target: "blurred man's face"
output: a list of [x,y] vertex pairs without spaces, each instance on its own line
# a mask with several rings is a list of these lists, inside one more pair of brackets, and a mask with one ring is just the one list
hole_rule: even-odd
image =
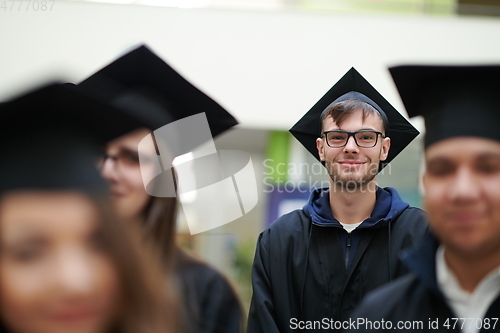
[[423,178],[425,190],[425,208],[428,212],[432,229],[447,249],[460,255],[475,258],[494,253],[500,254],[500,142],[491,140],[472,137],[465,138],[454,138],[441,141],[430,146],[425,152],[426,164],[426,171]]
[[[345,146],[337,148],[333,148],[327,145],[325,137],[317,139],[317,147],[321,160],[325,162],[325,165],[332,181],[340,188],[346,189],[351,192],[365,187],[369,182],[373,180],[378,172],[379,163],[387,158],[390,146],[390,138],[383,138],[378,134],[376,146],[369,148],[364,148],[357,146],[353,136],[349,138]],[[363,114],[362,110],[358,110],[345,119],[340,126],[330,117],[326,118],[323,123],[323,131],[338,130],[343,130],[352,132],[363,130],[371,130],[383,133],[383,124],[380,116],[374,115],[370,115],[363,119]]]

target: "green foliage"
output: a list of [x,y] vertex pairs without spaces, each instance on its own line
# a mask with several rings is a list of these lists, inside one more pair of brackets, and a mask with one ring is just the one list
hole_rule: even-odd
[[245,311],[248,313],[249,306],[251,298],[252,291],[251,284],[251,273],[255,249],[255,242],[253,241],[240,242],[236,248],[234,257],[233,266],[235,274],[237,288]]

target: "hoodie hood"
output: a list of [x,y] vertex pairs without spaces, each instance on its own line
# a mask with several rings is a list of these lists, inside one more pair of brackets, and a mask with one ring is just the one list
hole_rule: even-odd
[[[410,205],[403,201],[396,190],[390,187],[381,188],[377,186],[376,197],[376,203],[373,211],[371,217],[365,220],[358,228],[369,228],[382,227],[386,225],[393,219],[397,217]],[[310,217],[313,224],[318,226],[327,227],[342,227],[338,220],[333,217],[330,206],[329,197],[330,192],[329,188],[321,188],[313,190],[307,203],[303,208],[304,212]]]

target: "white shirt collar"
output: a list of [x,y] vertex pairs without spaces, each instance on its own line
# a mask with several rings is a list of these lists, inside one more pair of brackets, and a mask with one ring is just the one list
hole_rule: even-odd
[[339,222],[348,233],[350,233],[354,230],[360,225],[364,222],[363,221],[361,222],[352,224],[348,224]]
[[[500,293],[500,267],[495,269],[484,277],[472,293],[469,293],[462,289],[454,273],[449,269],[444,257],[445,248],[441,244],[436,253],[436,275],[438,285],[448,304],[454,312],[457,318],[483,318],[492,302],[497,298]],[[468,333],[476,333],[480,330],[476,328],[475,321],[471,326],[472,320],[467,322],[462,331]]]

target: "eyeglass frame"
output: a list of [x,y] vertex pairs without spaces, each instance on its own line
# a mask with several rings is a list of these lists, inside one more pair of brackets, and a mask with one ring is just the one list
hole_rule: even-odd
[[[381,132],[373,130],[361,130],[350,132],[351,131],[339,130],[328,130],[330,131],[325,131],[321,133],[321,137],[325,137],[325,140],[329,148],[341,148],[346,146],[349,141],[350,137],[353,137],[354,141],[358,147],[363,148],[372,148],[376,146],[378,142],[378,136],[379,134],[382,138],[383,139],[387,137]],[[375,133],[376,135],[375,143],[373,145],[368,147],[359,145],[356,138],[355,134],[359,133],[363,133],[361,132],[366,132]],[[346,133],[348,136],[344,144],[340,146],[331,146],[328,141],[328,139],[326,135],[331,132],[344,133]]]
[[[140,158],[139,153],[126,149],[125,151],[121,151],[116,154],[108,154],[104,152],[98,156],[97,162],[97,166],[99,170],[103,169],[107,161],[110,160],[113,162],[113,167],[117,166],[122,168],[125,167],[131,169],[135,169],[139,168],[141,163],[150,163],[153,159],[149,158],[144,155]],[[130,161],[125,161],[128,159],[134,159]]]

